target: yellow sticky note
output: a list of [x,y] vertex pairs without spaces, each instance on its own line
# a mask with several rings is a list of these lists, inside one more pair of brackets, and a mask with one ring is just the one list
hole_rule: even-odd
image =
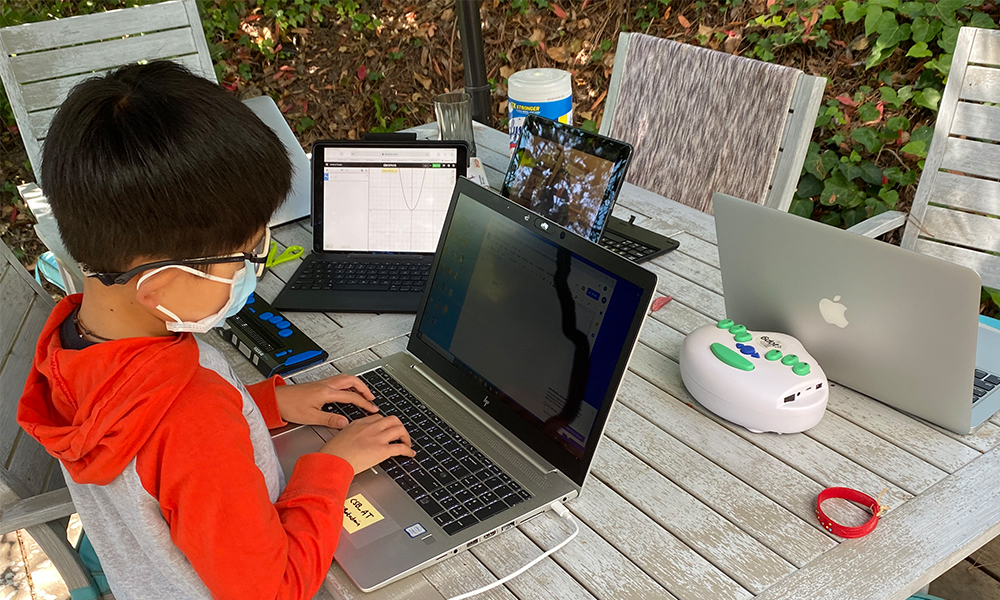
[[346,500],[344,508],[344,515],[343,526],[347,533],[353,533],[383,519],[383,515],[366,499],[360,493]]

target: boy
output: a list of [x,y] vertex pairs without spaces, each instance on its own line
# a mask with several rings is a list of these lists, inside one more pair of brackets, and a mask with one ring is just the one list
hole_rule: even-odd
[[[18,412],[18,423],[60,460],[74,502],[117,599],[310,598],[317,592],[332,561],[342,523],[345,498],[352,476],[394,455],[414,456],[407,433],[397,418],[373,415],[352,423],[320,410],[325,402],[349,402],[374,413],[373,396],[357,377],[343,376],[289,387],[278,377],[244,388],[220,354],[187,332],[205,332],[239,310],[252,290],[269,245],[266,224],[290,188],[291,164],[279,140],[252,112],[217,86],[170,62],[128,67],[77,86],[55,116],[45,144],[42,180],[67,248],[85,269],[84,293],[61,300],[44,326]],[[344,428],[317,452],[300,457],[286,485],[267,431],[288,421]]]

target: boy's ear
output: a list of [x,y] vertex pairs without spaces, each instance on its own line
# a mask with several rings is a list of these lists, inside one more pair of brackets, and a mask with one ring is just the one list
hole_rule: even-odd
[[162,305],[161,298],[163,297],[165,288],[171,285],[183,272],[178,269],[165,269],[143,281],[141,285],[137,285],[135,292],[135,300],[142,305],[155,310],[157,306]]

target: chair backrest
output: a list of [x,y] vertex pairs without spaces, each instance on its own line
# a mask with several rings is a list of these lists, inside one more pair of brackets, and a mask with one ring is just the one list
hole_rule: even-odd
[[787,211],[798,182],[826,82],[824,78],[808,76],[795,69],[636,33],[621,33],[619,41],[600,133],[631,143],[636,148],[627,179],[631,183],[711,214],[711,194],[720,192]]
[[11,501],[11,495],[24,498],[66,486],[57,462],[33,439],[16,424],[16,410],[33,358],[37,341],[43,326],[54,305],[52,298],[35,281],[22,266],[5,244],[0,243],[0,334],[0,507]]
[[1000,31],[963,27],[959,34],[947,84],[940,103],[934,133],[901,243],[903,247],[970,267],[979,272],[986,287],[1000,288],[1000,182],[1000,114]]
[[194,72],[215,81],[215,73],[197,10],[195,0],[170,0],[162,3],[8,27],[0,30],[0,74],[37,180],[40,175],[43,142],[54,114],[73,87],[86,79],[125,65],[145,60],[170,59],[185,65]]

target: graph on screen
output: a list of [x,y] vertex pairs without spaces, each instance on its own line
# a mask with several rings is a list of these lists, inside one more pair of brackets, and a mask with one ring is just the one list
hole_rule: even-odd
[[452,149],[353,148],[349,149],[326,149],[323,194],[324,201],[323,242],[325,250],[417,252],[434,252],[447,212],[456,180],[456,152]]

